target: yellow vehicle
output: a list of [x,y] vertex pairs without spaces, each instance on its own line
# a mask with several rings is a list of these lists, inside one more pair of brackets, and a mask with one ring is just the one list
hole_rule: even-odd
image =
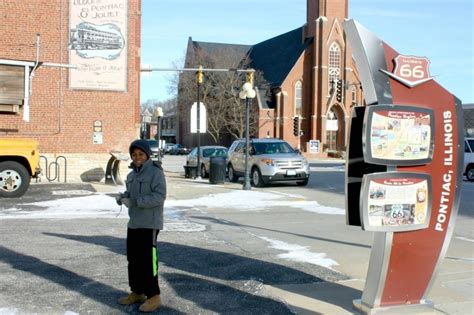
[[39,161],[40,159],[37,142],[29,139],[12,139],[0,138],[0,198],[10,198],[22,196],[27,190],[29,186],[31,178],[36,178],[40,173]]

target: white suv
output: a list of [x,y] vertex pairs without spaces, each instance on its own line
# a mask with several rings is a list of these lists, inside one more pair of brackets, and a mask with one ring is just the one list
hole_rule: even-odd
[[[287,181],[291,181],[295,182],[299,185],[307,185],[310,175],[308,162],[301,154],[293,149],[287,142],[280,139],[275,139],[264,138],[260,139],[253,139],[249,141],[249,155],[248,162],[250,173],[251,185],[261,187],[271,182]],[[237,181],[239,176],[245,176],[245,139],[234,140],[228,152],[228,163],[227,165],[229,180],[233,182]]]
[[474,181],[474,138],[465,138],[464,143],[465,148],[464,151],[464,162],[463,173],[469,181]]

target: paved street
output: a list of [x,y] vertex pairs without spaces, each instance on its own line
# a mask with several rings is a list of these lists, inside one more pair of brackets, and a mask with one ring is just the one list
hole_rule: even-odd
[[[352,300],[361,297],[366,275],[373,235],[356,227],[345,226],[344,214],[344,166],[338,161],[311,161],[312,176],[308,187],[285,184],[243,191],[240,184],[228,183],[211,186],[207,180],[185,179],[183,173],[184,157],[165,156],[164,163],[168,185],[168,198],[165,205],[165,229],[159,236],[160,283],[164,305],[159,314],[293,314],[353,314]],[[126,210],[116,205],[112,195],[124,188],[99,184],[33,184],[29,192],[18,200],[0,199],[0,314],[107,314],[138,313],[138,306],[123,307],[116,304],[116,299],[128,289],[125,252]],[[429,298],[434,302],[439,313],[473,314],[473,266],[474,244],[473,225],[474,183],[464,181],[460,212],[450,248]]]

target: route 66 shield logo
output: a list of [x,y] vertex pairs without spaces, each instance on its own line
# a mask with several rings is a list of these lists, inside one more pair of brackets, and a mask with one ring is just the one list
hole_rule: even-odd
[[394,60],[395,65],[393,73],[381,69],[381,71],[385,73],[394,79],[411,88],[428,81],[432,79],[429,73],[429,67],[430,61],[425,57],[418,57],[412,56],[398,55]]

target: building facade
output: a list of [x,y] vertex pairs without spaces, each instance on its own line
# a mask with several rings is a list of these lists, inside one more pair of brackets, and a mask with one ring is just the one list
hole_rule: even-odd
[[55,167],[49,167],[54,160],[61,164],[61,182],[66,172],[68,181],[104,180],[106,166],[112,151],[128,153],[128,144],[139,136],[140,122],[140,58],[141,0],[106,0],[102,1],[78,0],[45,0],[27,1],[5,0],[0,2],[2,17],[0,28],[0,92],[12,87],[9,75],[12,69],[18,69],[25,80],[16,81],[15,86],[26,92],[15,99],[0,96],[0,137],[36,139],[39,143],[40,154],[44,156],[42,160],[43,175],[55,178]]
[[[346,150],[348,126],[352,106],[363,105],[363,95],[350,48],[347,44],[346,37],[341,24],[348,16],[348,0],[307,0],[307,16],[305,25],[292,31],[251,46],[235,45],[236,49],[246,49],[245,58],[250,60],[249,67],[261,72],[268,85],[264,90],[256,86],[258,93],[253,105],[258,107],[258,128],[254,135],[256,137],[273,137],[283,139],[302,151],[322,156],[342,156]],[[190,41],[187,48],[186,67],[197,67],[192,58],[201,49],[209,49],[210,43]],[[189,118],[184,115],[180,119],[179,140],[192,145],[192,135],[186,133]],[[315,141],[319,143],[319,152],[315,153],[308,147]],[[227,44],[214,43],[213,48]],[[293,129],[296,120],[298,132]],[[181,109],[187,104],[179,103]]]
[[463,104],[464,127],[465,136],[468,137],[474,137],[474,104],[470,103],[472,104]]

